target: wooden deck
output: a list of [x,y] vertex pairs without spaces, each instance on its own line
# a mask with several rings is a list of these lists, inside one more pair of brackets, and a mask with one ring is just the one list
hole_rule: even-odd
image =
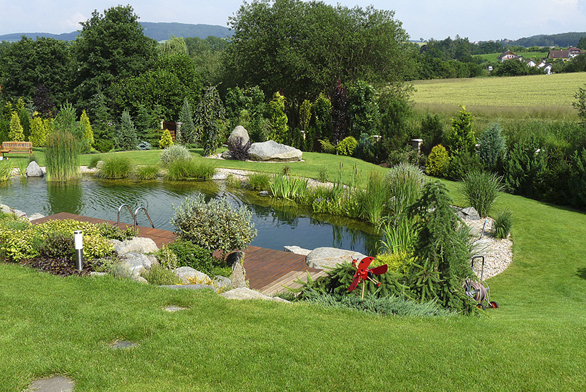
[[[309,268],[305,262],[305,256],[296,254],[253,246],[249,246],[245,251],[244,267],[246,271],[246,275],[250,288],[269,295],[285,291],[285,287],[295,288],[300,286],[295,282],[299,279],[306,281],[308,271],[312,279],[325,275],[323,270]],[[138,236],[152,238],[159,248],[164,244],[172,242],[177,238],[173,232],[142,226],[137,226],[139,231]],[[34,224],[40,223],[51,220],[59,220],[70,219],[93,223],[100,223],[107,222],[115,226],[116,222],[96,218],[92,218],[63,212],[33,221]],[[125,228],[133,225],[121,223],[121,227]]]

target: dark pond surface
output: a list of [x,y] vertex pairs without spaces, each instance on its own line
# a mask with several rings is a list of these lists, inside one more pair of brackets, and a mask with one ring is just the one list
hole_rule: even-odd
[[[234,188],[227,188],[223,181],[188,182],[140,181],[142,182],[98,180],[87,176],[81,180],[73,183],[61,184],[47,183],[43,178],[15,179],[0,186],[0,202],[30,214],[40,213],[46,216],[63,212],[116,221],[119,205],[128,204],[133,211],[140,206],[145,206],[156,228],[173,231],[175,227],[170,223],[174,213],[173,206],[179,207],[186,197],[199,193],[204,193],[208,199],[214,197],[226,197],[237,206],[246,205],[253,211],[253,221],[259,233],[251,245],[283,251],[283,246],[294,245],[309,249],[326,246],[354,250],[366,254],[374,254],[380,236],[374,233],[371,226],[359,221],[319,214],[301,209],[289,203],[261,197],[256,193]],[[121,222],[132,223],[132,218],[126,208],[121,213]],[[141,211],[138,215],[138,225],[149,226],[145,213]]]

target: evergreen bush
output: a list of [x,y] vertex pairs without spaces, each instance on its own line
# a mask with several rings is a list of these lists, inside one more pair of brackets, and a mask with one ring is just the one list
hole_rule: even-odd
[[116,138],[116,147],[125,150],[134,150],[138,144],[136,129],[128,111],[124,111],[122,114],[121,123]]
[[160,149],[166,149],[174,145],[174,143],[171,135],[169,130],[165,129],[158,143]]
[[11,117],[10,124],[10,131],[8,137],[10,141],[24,141],[25,138],[22,125],[19,117],[17,112],[13,112]]
[[498,162],[503,159],[506,153],[506,140],[502,132],[502,128],[497,122],[489,125],[478,139],[479,145],[479,156],[484,165],[487,170],[492,171],[496,170]]
[[252,213],[245,205],[237,208],[226,199],[213,199],[207,202],[202,194],[187,198],[180,207],[174,208],[175,213],[172,222],[177,229],[176,233],[181,239],[189,241],[201,247],[212,251],[218,250],[225,254],[230,251],[244,249],[258,233],[251,221]]
[[437,177],[444,177],[447,173],[447,171],[450,159],[447,151],[441,144],[432,148],[431,152],[427,159],[426,170],[428,174]]
[[355,138],[351,136],[349,136],[344,139],[338,143],[335,148],[337,153],[340,155],[347,156],[353,156],[354,154],[355,149],[357,145],[357,142]]

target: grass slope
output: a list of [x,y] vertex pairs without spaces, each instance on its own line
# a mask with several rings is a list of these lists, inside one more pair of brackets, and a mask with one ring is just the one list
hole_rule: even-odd
[[[384,318],[347,311],[326,309],[307,304],[285,304],[254,301],[229,301],[208,292],[164,289],[111,278],[59,278],[14,265],[0,265],[0,391],[23,390],[33,378],[63,373],[76,380],[76,391],[238,391],[247,390],[280,391],[388,390],[431,391],[534,391],[551,390],[580,391],[586,383],[583,366],[586,361],[586,259],[586,214],[502,193],[495,209],[509,208],[513,212],[514,262],[507,271],[489,281],[492,297],[502,307],[479,318]],[[128,339],[140,344],[135,349],[113,350],[107,344],[118,339]],[[446,182],[457,203],[462,200],[457,183]],[[168,314],[162,308],[168,305],[179,305],[189,309]]]
[[436,80],[414,81],[415,91],[412,98],[416,105],[424,108],[448,110],[454,112],[458,107],[465,105],[467,109],[476,112],[497,112],[505,116],[509,113],[516,116],[525,112],[533,116],[543,112],[560,116],[576,116],[576,112],[571,105],[575,100],[574,96],[579,87],[584,87],[585,73],[566,73],[568,74],[537,75],[514,77],[502,77]]

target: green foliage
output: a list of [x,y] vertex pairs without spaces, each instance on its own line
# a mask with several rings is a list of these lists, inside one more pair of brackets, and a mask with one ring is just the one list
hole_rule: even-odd
[[499,162],[503,160],[506,153],[506,140],[502,132],[502,127],[497,123],[493,123],[486,128],[478,139],[480,145],[479,150],[479,155],[486,169],[491,171],[496,169]]
[[168,172],[166,177],[168,180],[179,181],[199,179],[202,180],[207,180],[211,179],[215,172],[215,168],[207,162],[203,161],[196,162],[194,159],[180,159],[179,160],[175,160],[170,163],[167,168]]
[[159,148],[163,149],[167,149],[174,145],[174,143],[171,135],[169,130],[165,129],[159,141]]
[[[322,92],[317,98],[313,105],[313,109],[315,126],[315,133],[314,138],[319,139],[329,139],[332,135],[332,105],[330,100],[327,95]],[[313,146],[313,140],[311,140],[311,146]]]
[[117,133],[116,138],[116,147],[125,150],[134,150],[138,144],[136,129],[128,111],[124,111],[122,115],[120,127]]
[[337,144],[335,148],[336,152],[340,155],[349,156],[353,156],[354,154],[355,149],[358,143],[354,137],[350,136],[344,139]]
[[421,148],[423,154],[429,155],[433,147],[442,143],[443,141],[443,135],[444,131],[442,122],[439,115],[437,113],[435,114],[426,113],[425,117],[421,120],[420,131],[420,136],[423,140],[423,144]]
[[301,178],[292,176],[288,174],[284,174],[282,175],[274,175],[270,184],[269,185],[272,196],[278,198],[293,200],[303,199],[308,185],[308,179]]
[[385,209],[389,200],[389,188],[387,183],[383,178],[383,174],[379,171],[374,170],[370,172],[365,192],[359,194],[360,204],[362,211],[361,216],[370,222],[374,225],[377,226],[383,217]]
[[177,264],[178,260],[177,255],[170,249],[168,244],[163,244],[156,254],[156,257],[160,265],[167,269],[172,270],[176,269],[178,266]]
[[75,250],[74,242],[74,238],[72,235],[68,235],[61,233],[50,233],[39,247],[39,256],[47,258],[64,258],[70,260],[73,258]]
[[426,177],[419,167],[406,163],[401,164],[391,167],[386,177],[389,188],[390,199],[388,209],[396,215],[403,214],[407,209],[411,205],[418,199],[424,186],[427,181]]
[[539,149],[539,145],[535,137],[531,136],[530,138],[521,141],[515,144],[508,154],[503,169],[504,173],[503,176],[506,188],[508,192],[533,197],[537,196],[538,192],[537,183],[539,178],[545,172],[547,165],[547,151]]
[[78,123],[76,121],[76,112],[74,107],[68,102],[64,103],[66,104],[61,105],[59,112],[55,118],[53,126],[55,131],[64,132],[72,134],[79,143],[82,139],[83,135],[82,130]]
[[212,256],[212,251],[203,248],[189,241],[183,240],[178,240],[169,244],[168,248],[176,255],[178,267],[191,267],[212,277],[214,267],[220,264],[220,261]]
[[494,220],[493,227],[493,236],[499,239],[508,238],[513,223],[512,212],[508,210],[505,210],[498,213]]
[[4,160],[2,161],[0,161],[0,181],[3,182],[10,180],[13,166],[8,161]]
[[113,155],[104,159],[104,162],[99,171],[98,176],[102,178],[112,179],[116,179],[127,178],[134,169],[134,165],[130,158],[126,156],[120,155]]
[[378,105],[375,98],[376,91],[371,85],[361,80],[351,85],[348,91],[349,100],[348,113],[350,123],[351,135],[357,138],[363,133],[371,135],[377,134],[380,121],[380,115]]
[[422,302],[437,299],[443,307],[470,314],[476,305],[466,296],[462,287],[463,279],[473,275],[468,261],[470,256],[467,240],[469,231],[465,225],[461,225],[460,220],[451,206],[452,202],[443,183],[438,181],[426,183],[422,196],[409,210],[409,215],[417,220],[417,238],[415,243],[414,252],[415,261],[412,270],[410,287]]
[[275,92],[272,99],[269,103],[268,108],[268,115],[271,122],[271,132],[269,135],[269,139],[273,140],[278,143],[284,143],[288,133],[288,127],[287,125],[288,119],[285,113],[285,97],[278,92]]
[[181,279],[170,270],[158,264],[154,264],[148,269],[142,272],[141,276],[147,280],[150,284],[159,285],[173,285],[181,283]]
[[0,143],[4,142],[5,141],[10,141],[9,138],[9,128],[10,122],[0,117]]
[[389,271],[397,273],[408,274],[413,263],[413,259],[408,251],[399,251],[394,253],[382,253],[377,255],[371,265],[372,266],[378,266],[386,264]]
[[312,116],[312,104],[309,100],[305,99],[300,106],[299,111],[299,125],[301,130],[306,131],[309,127]]
[[586,127],[586,88],[580,87],[574,96],[574,98],[577,100],[571,104],[578,111],[578,115],[580,119],[583,126]]
[[318,180],[323,183],[329,182],[328,181],[328,167],[324,165],[318,169]]
[[321,149],[323,153],[334,154],[336,153],[336,146],[331,143],[328,139],[319,139],[319,142],[321,146]]
[[157,42],[144,35],[143,28],[138,21],[138,17],[130,5],[124,6],[120,5],[106,9],[102,15],[96,9],[87,21],[81,23],[81,30],[72,47],[77,69],[73,83],[75,93],[79,100],[81,106],[86,107],[92,98],[103,88],[109,88],[116,82],[125,78],[137,76],[147,70],[152,61],[157,58]]
[[487,217],[490,212],[491,208],[498,196],[499,191],[503,190],[502,178],[493,173],[473,171],[465,175],[463,179],[463,193],[470,206],[474,207],[481,217],[483,218]]
[[92,157],[88,165],[88,169],[92,169],[97,167],[98,162],[102,160],[101,156],[97,155]]
[[261,142],[267,140],[268,133],[264,116],[266,109],[265,97],[264,93],[258,85],[251,88],[240,89],[240,87],[228,88],[225,99],[226,115],[232,128],[238,125],[244,126],[247,130],[252,141]]
[[222,136],[222,123],[226,118],[226,113],[223,104],[215,87],[208,87],[205,91],[204,95],[196,108],[194,116],[197,132],[202,135],[204,151],[204,156],[208,156],[214,154],[220,144]]
[[[412,63],[411,56],[405,48],[409,45],[407,35],[392,11],[356,7],[351,9],[343,6],[331,6],[321,2],[306,2],[295,0],[284,0],[276,2],[255,1],[243,4],[229,22],[234,34],[230,45],[225,49],[224,64],[233,85],[259,85],[263,91],[279,91],[298,106],[305,99],[314,100],[324,88],[335,87],[331,84],[340,78],[351,83],[359,79],[371,84],[380,83],[395,85],[402,82]],[[337,141],[348,135],[344,134]],[[322,134],[317,137],[326,137]]]
[[177,160],[191,160],[192,156],[188,149],[184,146],[180,145],[172,145],[166,148],[161,152],[160,157],[160,162],[163,167],[167,167],[173,162]]
[[89,117],[84,109],[80,118],[80,124],[82,137],[80,141],[81,145],[81,153],[87,153],[91,151],[91,149],[95,142],[92,128],[90,122]]
[[358,141],[354,152],[354,156],[359,159],[369,162],[375,162],[376,158],[375,144],[376,142],[373,137],[365,133],[362,133]]
[[10,131],[8,137],[10,141],[24,141],[25,139],[20,119],[17,112],[13,112],[11,117],[10,126]]
[[381,122],[380,133],[387,153],[391,151],[404,147],[410,140],[410,133],[407,121],[412,114],[412,109],[408,101],[408,96],[403,89],[394,90],[388,89],[383,90],[378,100],[379,109],[381,114]]
[[271,180],[268,174],[264,173],[253,173],[248,176],[248,182],[251,189],[260,191],[265,190],[270,190],[270,184]]
[[169,56],[177,54],[188,54],[188,49],[185,41],[183,37],[179,37],[171,36],[169,39],[159,45],[158,48],[161,55],[165,56]]
[[45,147],[48,135],[48,131],[42,118],[38,116],[36,116],[31,120],[29,141],[33,144],[34,147]]
[[197,134],[192,114],[191,106],[188,99],[185,97],[181,110],[179,118],[179,122],[182,122],[180,131],[181,133],[181,138],[184,143],[194,143],[199,140],[199,136]]
[[79,146],[79,142],[72,133],[59,129],[48,135],[45,152],[46,171],[47,181],[66,181],[75,178],[79,175],[80,157]]
[[451,180],[458,181],[464,178],[468,173],[482,170],[482,163],[479,156],[475,153],[463,152],[457,152],[451,156],[448,166],[447,171],[446,177]]
[[437,177],[442,177],[446,176],[450,159],[447,150],[441,144],[432,148],[431,152],[427,159],[427,163],[426,170],[428,174]]
[[157,178],[158,176],[159,169],[157,165],[142,165],[138,167],[137,172],[137,178],[140,180],[153,180]]
[[187,198],[180,207],[174,207],[175,212],[172,222],[177,229],[176,233],[182,239],[190,241],[199,246],[209,250],[219,250],[225,254],[233,250],[243,249],[250,243],[257,233],[251,220],[252,214],[250,210],[243,206],[236,208],[226,198],[210,200],[206,203],[203,194],[199,194]]
[[415,220],[402,215],[394,217],[393,219],[385,219],[381,225],[383,236],[381,243],[384,252],[394,255],[400,255],[406,258],[410,257],[413,253],[415,243],[418,233]]
[[452,127],[450,132],[448,132],[445,139],[452,155],[459,153],[468,153],[472,154],[475,150],[476,140],[473,128],[473,115],[462,106],[456,117],[452,119]]

